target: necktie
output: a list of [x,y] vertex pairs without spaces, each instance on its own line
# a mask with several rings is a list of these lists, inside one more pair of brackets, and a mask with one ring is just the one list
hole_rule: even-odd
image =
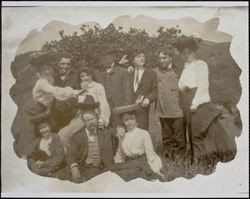
[[140,70],[136,69],[135,78],[134,91],[136,91],[138,87],[139,83],[139,71]]

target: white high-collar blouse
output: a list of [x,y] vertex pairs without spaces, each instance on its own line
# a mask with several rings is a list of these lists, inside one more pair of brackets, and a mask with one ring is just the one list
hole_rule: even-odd
[[153,172],[158,173],[159,173],[163,165],[161,160],[154,150],[153,144],[150,136],[148,132],[147,131],[136,127],[131,131],[126,132],[124,138],[120,140],[119,147],[116,155],[114,159],[115,163],[120,163],[125,161],[125,157],[136,157],[144,155],[146,155],[147,161],[149,165]]
[[184,68],[184,69],[179,80],[179,86],[180,90],[184,90],[187,87],[191,89],[193,88],[197,88],[197,90],[192,102],[193,106],[197,107],[202,104],[209,102],[210,102],[209,85],[209,73],[208,66],[205,61],[199,60],[194,60],[190,63],[185,63]]

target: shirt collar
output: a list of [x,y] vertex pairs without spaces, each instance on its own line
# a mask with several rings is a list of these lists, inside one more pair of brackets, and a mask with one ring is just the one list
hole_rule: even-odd
[[91,134],[89,130],[86,128],[84,129],[86,129],[86,133],[89,141],[91,142],[95,141],[93,140],[97,137],[97,133],[96,135]]
[[60,77],[61,80],[65,80],[68,75],[69,77],[69,75],[71,71],[70,70],[65,74],[60,76]]

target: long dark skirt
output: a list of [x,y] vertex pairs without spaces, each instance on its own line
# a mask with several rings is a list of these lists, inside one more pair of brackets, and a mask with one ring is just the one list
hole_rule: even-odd
[[127,182],[134,179],[141,178],[145,179],[146,180],[156,180],[157,178],[156,174],[154,174],[152,170],[151,170],[147,161],[146,156],[142,156],[136,159],[129,159],[127,160],[123,163],[118,163],[114,164],[112,168],[111,167],[111,172],[113,172],[120,176],[123,180]]
[[200,105],[195,113],[191,113],[189,108],[190,108],[193,99],[197,89],[193,89],[185,94],[184,99],[184,113],[188,131],[189,133],[189,139],[191,144],[192,158],[193,162],[203,166],[203,168],[211,168],[216,165],[219,160],[224,162],[232,160],[235,156],[236,152],[236,146],[234,138],[234,133],[229,130],[222,128],[221,121],[221,115],[219,110],[216,105],[211,102]]
[[31,99],[27,100],[23,107],[19,108],[15,118],[12,125],[11,130],[15,140],[13,144],[14,148],[16,154],[20,157],[27,154],[27,150],[29,146],[35,138],[36,136],[35,127],[30,121],[30,119],[44,112],[45,112],[46,108],[40,104],[39,104],[32,99],[34,98],[29,98]]
[[38,160],[43,161],[49,160],[51,157],[49,156],[43,151],[39,149],[36,149],[32,154],[30,158],[28,158],[27,164],[29,169],[34,173],[38,175],[49,177],[57,177],[57,173],[61,167],[62,168],[65,164],[63,161],[61,164],[60,164],[52,166],[48,166],[39,168],[37,164],[36,163]]

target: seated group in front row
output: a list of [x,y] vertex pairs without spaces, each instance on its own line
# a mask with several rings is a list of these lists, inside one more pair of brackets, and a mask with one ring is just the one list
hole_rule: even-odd
[[[161,159],[154,150],[150,135],[147,131],[137,127],[136,116],[136,110],[138,106],[137,104],[115,108],[113,112],[120,118],[123,124],[115,129],[106,127],[102,128],[98,128],[98,114],[95,112],[100,104],[95,102],[92,96],[86,95],[84,102],[78,104],[80,110],[80,119],[84,122],[84,126],[77,132],[73,135],[66,151],[58,134],[52,133],[50,122],[51,116],[48,112],[35,117],[30,121],[37,126],[41,136],[33,141],[27,154],[28,164],[29,168],[35,173],[44,176],[56,177],[63,180],[70,180],[74,182],[79,183],[86,181],[103,172],[108,171],[114,172],[126,181],[140,177],[148,180],[161,179],[165,177],[161,170],[163,165]],[[118,137],[119,141],[119,146],[115,155],[112,137]]]

